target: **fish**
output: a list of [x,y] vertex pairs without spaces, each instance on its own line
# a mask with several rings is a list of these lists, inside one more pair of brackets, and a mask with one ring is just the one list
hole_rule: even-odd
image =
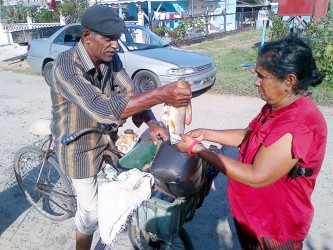
[[[185,130],[185,125],[190,125],[192,121],[192,106],[190,102],[186,107],[176,108],[172,106],[165,104],[163,108],[161,119],[163,123],[167,129],[170,137],[170,143],[173,145],[181,141],[181,138],[179,134],[183,134]],[[178,81],[178,87],[183,88],[190,88],[191,85],[187,82],[186,82],[184,78],[180,78]]]

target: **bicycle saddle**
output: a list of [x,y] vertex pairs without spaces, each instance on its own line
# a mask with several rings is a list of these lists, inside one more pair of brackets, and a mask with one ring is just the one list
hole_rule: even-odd
[[43,136],[50,135],[51,133],[50,129],[51,121],[52,120],[47,119],[43,119],[41,118],[37,120],[33,122],[33,123],[29,128],[29,132],[34,135]]
[[171,194],[180,199],[184,198],[188,198],[192,196],[198,192],[202,185],[205,175],[205,162],[199,158],[195,157],[191,157],[188,153],[184,153],[179,150],[175,145],[171,145],[169,140],[162,143],[152,163],[150,171],[153,176],[158,180],[160,185],[166,192]]

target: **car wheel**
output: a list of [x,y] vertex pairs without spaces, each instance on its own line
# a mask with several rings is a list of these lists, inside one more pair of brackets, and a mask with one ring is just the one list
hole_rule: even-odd
[[136,74],[133,80],[135,85],[141,92],[145,92],[153,89],[160,85],[160,82],[158,78],[155,74],[150,71],[144,70],[142,70]]
[[46,82],[49,86],[50,86],[52,78],[51,77],[51,71],[53,67],[53,61],[50,61],[46,63],[43,69],[43,75]]

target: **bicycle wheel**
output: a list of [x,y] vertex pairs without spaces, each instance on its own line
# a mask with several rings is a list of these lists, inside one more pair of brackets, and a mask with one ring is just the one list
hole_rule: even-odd
[[190,238],[186,230],[182,227],[179,232],[179,234],[172,237],[171,241],[167,242],[162,240],[159,240],[156,235],[150,233],[144,230],[139,229],[136,225],[129,225],[128,232],[129,238],[135,250],[159,250],[157,249],[164,250],[194,250],[194,247]]
[[[55,159],[51,155],[47,160],[41,173],[40,172],[43,161],[44,153],[41,149],[34,147],[27,146],[18,151],[15,156],[14,165],[14,170],[17,181],[28,202],[39,212],[46,217],[53,220],[58,221],[64,220],[74,215],[76,207],[76,200],[72,190],[71,184],[67,177],[62,173]],[[37,184],[38,176],[40,174],[39,180]]]

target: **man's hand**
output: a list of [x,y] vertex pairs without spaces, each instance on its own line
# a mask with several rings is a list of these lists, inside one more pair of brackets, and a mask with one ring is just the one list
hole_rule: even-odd
[[147,123],[148,127],[149,125],[150,132],[150,136],[154,143],[155,146],[156,144],[157,146],[159,137],[163,137],[162,138],[164,141],[169,140],[169,135],[162,123],[159,122],[155,120]]
[[192,93],[190,88],[186,89],[179,87],[178,86],[178,82],[175,82],[164,86],[160,88],[158,88],[159,92],[163,97],[165,103],[169,105],[173,106],[177,108],[181,107],[185,107],[189,104],[192,97]]

